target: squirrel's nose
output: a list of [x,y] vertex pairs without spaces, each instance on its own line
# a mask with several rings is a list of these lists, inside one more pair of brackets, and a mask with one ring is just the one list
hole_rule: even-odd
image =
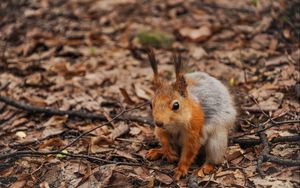
[[158,127],[163,127],[164,124],[162,123],[164,122],[156,121],[155,120],[155,125]]

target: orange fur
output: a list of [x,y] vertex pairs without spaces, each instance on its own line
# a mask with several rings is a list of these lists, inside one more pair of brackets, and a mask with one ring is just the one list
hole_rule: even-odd
[[160,128],[156,128],[155,131],[155,133],[160,142],[162,146],[162,148],[158,148],[149,150],[146,157],[151,160],[155,160],[161,157],[165,158],[169,162],[173,162],[177,160],[178,158],[175,151],[171,148],[169,141],[169,137],[167,132]]
[[199,109],[199,104],[192,100],[189,100],[190,105],[192,108],[192,117],[187,128],[187,132],[184,136],[184,138],[182,146],[182,151],[180,161],[177,169],[175,173],[175,176],[176,180],[179,180],[181,176],[185,176],[186,175],[189,168],[189,167],[198,153],[201,145],[202,134],[204,123],[204,116],[203,112],[200,107]]
[[[181,145],[181,151],[179,163],[175,173],[176,180],[178,180],[183,176],[187,174],[189,167],[194,160],[200,149],[202,142],[202,135],[204,123],[204,114],[199,104],[195,102],[192,98],[188,97],[183,104],[190,108],[191,114],[191,118],[186,123],[183,128],[179,127],[183,130],[180,132],[182,139],[182,143],[178,143],[178,140],[175,141],[177,145]],[[152,149],[147,153],[146,158],[151,160],[155,160],[159,158],[165,158],[169,162],[175,162],[178,158],[174,149],[176,146],[171,145],[170,141],[172,132],[168,129],[164,129],[156,127],[155,130],[155,134],[162,146],[161,148]],[[155,116],[161,120],[167,122],[166,118],[170,112],[165,109],[163,114],[159,110]],[[164,95],[159,98],[159,100],[166,100],[171,98]],[[178,114],[179,118],[183,119],[180,114]],[[179,128],[173,127],[174,130]]]

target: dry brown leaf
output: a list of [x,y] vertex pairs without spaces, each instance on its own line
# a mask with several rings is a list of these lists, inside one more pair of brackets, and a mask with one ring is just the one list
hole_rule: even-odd
[[107,112],[103,112],[104,115],[107,120],[109,121],[113,128],[116,128],[116,126],[114,122],[113,122],[111,117],[110,116]]
[[123,122],[119,122],[117,127],[111,132],[111,135],[110,135],[113,140],[114,140],[119,137],[127,133],[128,133],[129,129],[129,125],[128,124]]
[[173,179],[169,176],[165,174],[161,173],[157,173],[155,177],[158,181],[166,185],[170,185],[173,181]]
[[47,104],[43,98],[36,96],[32,95],[30,96],[26,96],[22,97],[25,98],[29,103],[38,107],[46,107],[47,105]]
[[25,79],[25,84],[32,85],[40,85],[42,80],[42,75],[39,73],[34,73],[36,74],[32,74]]
[[130,153],[118,150],[115,151],[115,152],[118,156],[123,157],[131,161],[136,162],[137,162],[136,157],[135,159],[131,153]]
[[58,147],[63,146],[67,143],[60,138],[53,138],[45,141],[40,145],[39,146],[40,149],[43,149],[50,146],[51,147]]
[[107,165],[102,165],[99,167],[99,171],[94,172],[93,176],[101,183],[99,187],[105,187],[109,185],[110,181],[111,178],[116,167],[116,165],[114,164],[109,164]]
[[201,47],[197,46],[193,46],[191,49],[191,53],[192,57],[196,59],[196,60],[200,60],[204,57],[207,56],[207,52]]
[[101,135],[100,136],[94,137],[91,139],[90,148],[91,153],[96,153],[98,152],[103,150],[98,146],[109,145],[114,144],[114,141],[111,139],[112,138],[107,136]]
[[268,176],[263,179],[261,177],[255,176],[253,177],[248,178],[257,186],[264,187],[272,187],[276,188],[289,187],[294,187],[292,182],[288,181],[277,180],[279,179],[277,178],[276,178]]
[[289,62],[288,57],[286,55],[282,55],[284,56],[273,57],[267,60],[265,63],[266,66],[277,66],[283,64],[285,64]]
[[130,134],[132,135],[135,136],[141,133],[141,129],[138,127],[130,127],[129,135]]
[[284,29],[283,32],[283,36],[287,39],[291,39],[291,33],[289,29]]
[[197,29],[192,28],[188,27],[183,27],[183,28],[179,30],[179,32],[183,37],[188,39],[192,41],[193,42],[202,42],[206,40],[212,35],[212,31],[211,31],[210,27],[206,26],[203,26]]
[[22,180],[18,181],[10,185],[10,188],[23,188],[25,186],[26,182],[25,180]]
[[201,168],[199,171],[198,169],[197,176],[201,178],[202,178],[206,176]]
[[148,126],[141,126],[137,124],[134,125],[136,126],[146,135],[152,135],[153,134],[153,130]]
[[39,184],[40,188],[50,188],[49,183],[44,181],[45,182],[43,182]]
[[127,91],[125,91],[127,90],[123,88],[119,88],[119,89],[121,93],[124,98],[124,100],[123,100],[126,104],[130,105],[134,105],[135,103],[131,98]]
[[68,119],[64,116],[52,116],[48,121],[43,124],[43,126],[46,128],[43,131],[42,137],[46,137],[50,135],[56,135],[62,133],[64,130],[64,124],[67,120]]
[[236,159],[242,155],[241,151],[234,151],[236,152],[231,153],[233,154],[227,155],[226,159],[229,161],[231,161],[235,159]]
[[150,100],[151,98],[151,96],[146,93],[142,86],[138,84],[134,84],[134,87],[136,96],[142,99],[146,100]]
[[26,118],[21,118],[19,119],[18,119],[14,121],[13,122],[11,126],[14,127],[16,127],[24,124],[28,122],[28,119]]

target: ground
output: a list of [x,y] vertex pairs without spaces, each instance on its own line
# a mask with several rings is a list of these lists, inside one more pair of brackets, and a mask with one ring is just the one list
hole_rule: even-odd
[[[131,0],[100,1],[94,0],[30,0],[13,0],[0,2],[0,136],[0,187],[187,187],[299,187],[300,157],[299,159],[300,107],[299,39],[300,25],[299,2],[279,0],[252,0],[242,1],[234,0],[190,1],[176,0],[159,1]],[[172,178],[176,163],[170,164],[164,160],[148,161],[144,154],[151,148],[159,146],[153,135],[153,126],[151,120],[151,111],[147,102],[153,95],[152,72],[144,52],[145,46],[152,46],[159,61],[159,72],[168,79],[174,78],[171,60],[173,52],[181,52],[188,72],[204,71],[217,78],[227,85],[235,99],[238,113],[235,130],[231,131],[226,161],[210,175],[196,174],[201,162],[201,157],[190,168],[188,176],[177,182]],[[86,132],[97,127],[101,127],[92,132]]]

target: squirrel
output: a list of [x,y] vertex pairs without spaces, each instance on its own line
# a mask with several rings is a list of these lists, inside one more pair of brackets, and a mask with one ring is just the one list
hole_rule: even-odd
[[205,174],[209,174],[214,170],[216,165],[221,164],[224,160],[227,147],[228,137],[228,131],[234,126],[237,114],[233,100],[227,88],[217,79],[203,72],[184,73],[182,60],[180,55],[174,55],[172,60],[174,64],[176,77],[176,81],[168,84],[159,77],[157,66],[158,62],[155,57],[153,50],[149,49],[147,53],[150,64],[154,74],[154,83],[155,93],[151,102],[152,114],[155,127],[154,134],[161,144],[161,148],[150,149],[146,154],[147,160],[155,160],[160,158],[164,158],[169,162],[175,162],[179,159],[178,166],[175,171],[175,179],[178,180],[187,174],[190,166],[193,162],[199,151],[201,146],[205,147],[206,158],[204,163],[200,169]]

